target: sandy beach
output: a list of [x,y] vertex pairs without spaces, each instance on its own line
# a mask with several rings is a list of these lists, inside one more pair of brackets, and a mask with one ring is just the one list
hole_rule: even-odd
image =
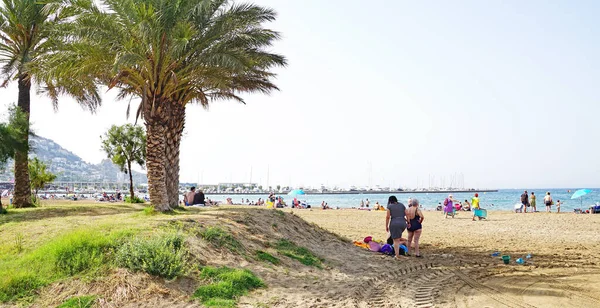
[[[16,258],[51,241],[59,235],[94,226],[103,230],[118,229],[138,230],[145,233],[175,228],[188,236],[186,241],[191,257],[203,266],[224,266],[249,269],[262,279],[267,287],[252,292],[240,298],[237,307],[454,307],[461,308],[502,307],[600,307],[600,274],[599,244],[600,215],[579,215],[571,213],[540,213],[518,214],[507,212],[489,212],[487,221],[471,221],[470,212],[460,212],[456,218],[445,219],[440,212],[426,212],[421,245],[422,258],[404,257],[400,260],[354,246],[351,242],[369,236],[385,240],[385,212],[353,210],[308,210],[286,209],[282,211],[248,206],[222,206],[214,208],[191,207],[174,215],[143,216],[141,205],[106,204],[75,202],[51,202],[42,207],[17,211],[0,222],[0,231],[11,239],[17,234],[29,233],[35,236],[23,238],[23,254],[15,254],[13,240],[0,245],[0,251]],[[54,307],[71,297],[93,294],[98,298],[94,307],[203,307],[190,296],[202,282],[194,274],[172,281],[118,268],[92,279],[72,279],[60,280],[40,289],[30,307]],[[273,244],[280,239],[285,239],[309,250],[323,261],[322,267],[305,265],[278,252]],[[239,250],[233,251],[217,247],[197,236],[195,231],[218,226],[240,242]],[[259,249],[280,258],[281,264],[275,265],[254,258]],[[510,264],[505,265],[500,258],[490,256],[497,251],[512,258]],[[522,265],[516,264],[515,259],[529,255],[533,256]],[[0,307],[16,307],[20,305],[7,303]]]
[[[600,215],[579,215],[571,213],[535,213],[519,214],[508,212],[488,212],[488,220],[471,221],[470,212],[462,212],[455,218],[445,219],[440,212],[425,212],[424,230],[421,239],[421,252],[425,257],[423,263],[448,270],[448,276],[438,275],[431,269],[433,281],[426,281],[426,287],[433,287],[436,291],[430,304],[443,307],[600,307],[599,285],[600,279],[600,241]],[[377,239],[385,239],[385,211],[336,210],[291,210],[294,214],[333,232],[357,241],[370,235]],[[500,259],[490,255],[497,251],[512,258],[510,265],[504,265]],[[419,283],[425,283],[421,278],[429,276],[428,269],[413,277],[403,277]],[[526,264],[520,266],[514,262],[518,258],[526,259]],[[413,262],[416,258],[408,257],[406,262]],[[532,259],[524,258],[531,253]],[[429,306],[425,301],[423,307]]]

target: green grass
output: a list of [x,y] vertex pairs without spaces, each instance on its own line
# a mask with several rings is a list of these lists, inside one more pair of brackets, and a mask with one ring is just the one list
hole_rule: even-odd
[[56,308],[91,308],[96,300],[96,296],[90,295],[86,296],[73,297],[67,300],[63,303]]
[[224,230],[219,227],[209,227],[200,233],[201,237],[205,240],[209,242],[214,246],[218,248],[226,248],[233,252],[238,252],[242,247],[241,243],[234,238],[231,234]]
[[276,250],[281,254],[288,257],[296,260],[307,266],[313,266],[322,269],[322,259],[314,255],[311,251],[306,248],[298,246],[292,242],[285,239],[280,239],[275,245]]
[[101,232],[97,230],[90,229],[72,231],[55,238],[40,246],[28,252],[2,260],[0,270],[0,302],[5,302],[19,300],[29,301],[35,294],[35,290],[57,280],[74,275],[87,276],[93,276],[107,267],[107,258],[121,242],[121,239],[127,236],[129,232]]
[[152,206],[147,206],[149,207],[145,207],[143,211],[144,214],[149,216],[158,214],[159,212],[155,210],[156,209]]
[[262,251],[258,250],[260,251],[256,251],[256,253],[257,259],[263,261],[271,263],[274,265],[278,265],[280,264],[280,260],[276,257],[266,252]]
[[187,266],[186,261],[187,251],[184,246],[184,240],[182,236],[174,234],[161,234],[163,235],[154,236],[147,238],[138,237],[131,240],[119,248],[116,255],[116,262],[119,266],[130,269],[134,271],[142,271],[152,275],[170,279],[175,278],[184,274]]
[[209,283],[198,288],[194,293],[194,297],[200,300],[206,307],[235,307],[238,299],[252,290],[259,288],[266,287],[261,279],[248,270],[238,269],[233,269],[225,267],[218,268],[210,267],[204,267],[200,273],[200,277]]
[[135,196],[132,197],[134,198],[129,198],[131,197],[127,196],[124,198],[124,202],[127,203],[136,203],[141,204],[145,203],[145,200],[139,197]]

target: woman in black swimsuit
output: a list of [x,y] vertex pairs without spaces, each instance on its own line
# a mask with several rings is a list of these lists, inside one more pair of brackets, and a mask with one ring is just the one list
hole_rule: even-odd
[[407,246],[409,253],[411,249],[411,244],[414,239],[414,249],[416,257],[421,257],[419,249],[419,241],[422,231],[422,223],[424,219],[423,213],[419,207],[419,203],[417,199],[411,199],[411,203],[407,211],[406,216],[409,221],[408,228],[407,227],[408,235],[408,241]]

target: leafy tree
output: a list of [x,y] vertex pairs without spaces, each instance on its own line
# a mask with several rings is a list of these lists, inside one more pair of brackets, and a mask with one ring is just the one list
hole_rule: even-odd
[[277,32],[264,28],[262,24],[275,20],[276,14],[273,10],[250,4],[235,4],[231,1],[221,0],[120,0],[86,1],[77,1],[80,14],[64,32],[65,36],[63,49],[44,59],[51,64],[47,73],[50,79],[56,78],[69,69],[76,68],[111,88],[119,88],[121,98],[138,98],[141,102],[135,116],[144,119],[147,135],[147,164],[150,198],[156,210],[167,211],[178,204],[179,161],[179,148],[185,121],[185,107],[190,103],[198,103],[206,108],[212,101],[230,99],[243,102],[239,94],[251,92],[267,93],[278,88],[270,81],[275,75],[270,69],[287,64],[285,58],[267,51],[280,36]]
[[106,152],[108,157],[115,165],[119,166],[124,173],[129,174],[130,188],[130,200],[134,201],[134,188],[131,167],[132,163],[136,163],[143,168],[146,160],[146,136],[142,127],[135,125],[127,124],[122,126],[112,126],[105,134],[103,138],[101,135],[102,145],[102,149]]
[[32,199],[35,204],[37,201],[37,195],[39,190],[44,188],[46,184],[53,182],[56,178],[56,175],[51,173],[47,170],[47,165],[36,157],[29,160],[28,168],[30,177],[31,193],[33,194]]
[[[28,143],[23,141],[21,137],[24,132],[28,134],[28,122],[24,113],[14,106],[9,109],[9,119],[8,123],[0,123],[0,168],[4,168],[8,160],[14,157],[16,152],[22,152],[27,153],[29,149]],[[0,214],[4,212],[0,197]]]
[[[100,100],[93,82],[90,78],[76,78],[79,71],[72,69],[69,78],[57,78],[51,81],[40,75],[47,69],[42,56],[52,54],[55,41],[52,37],[54,29],[76,12],[72,10],[63,10],[57,5],[44,5],[44,1],[28,0],[2,0],[2,6],[0,6],[0,56],[1,74],[4,79],[3,86],[16,79],[18,86],[18,107],[25,114],[24,119],[29,123],[30,105],[30,94],[32,83],[40,85],[39,89],[50,97],[56,108],[59,94],[68,94],[72,96],[79,102],[93,108],[99,104]],[[15,156],[15,184],[14,207],[31,207],[30,177],[28,173],[28,152],[16,151]],[[29,134],[25,133],[22,137],[24,143],[28,143]]]

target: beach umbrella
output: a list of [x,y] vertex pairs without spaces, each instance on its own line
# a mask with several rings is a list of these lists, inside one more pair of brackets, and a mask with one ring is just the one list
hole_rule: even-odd
[[306,195],[306,193],[301,189],[296,189],[291,191],[287,194],[291,196]]
[[593,191],[589,189],[582,189],[575,191],[576,192],[572,195],[571,199],[575,199],[580,198],[581,202],[581,206],[582,204],[582,197]]

